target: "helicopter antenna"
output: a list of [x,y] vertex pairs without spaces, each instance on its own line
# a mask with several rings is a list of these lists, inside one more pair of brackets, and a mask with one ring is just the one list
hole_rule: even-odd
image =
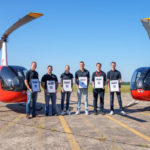
[[36,13],[32,12],[28,14],[27,15],[20,19],[15,23],[7,30],[5,31],[0,40],[0,51],[2,48],[2,54],[1,65],[6,66],[8,65],[7,54],[7,40],[9,35],[14,31],[25,24],[35,19],[41,17],[39,16],[43,16],[44,15],[40,13]]

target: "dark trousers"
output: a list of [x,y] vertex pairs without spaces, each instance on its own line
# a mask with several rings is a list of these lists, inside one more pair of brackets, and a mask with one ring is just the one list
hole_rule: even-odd
[[94,89],[93,92],[94,102],[93,100],[94,107],[94,111],[97,111],[97,107],[98,95],[100,96],[100,111],[103,111],[104,107],[104,98],[105,90],[101,89]]
[[45,113],[48,114],[49,114],[49,102],[51,98],[52,106],[52,115],[55,115],[57,113],[56,108],[56,93],[45,93]]
[[69,109],[70,98],[71,92],[61,92],[61,109],[63,112],[64,108],[64,102],[66,96],[66,110],[70,110]]
[[[110,110],[112,110],[113,112],[114,108],[114,92],[110,92]],[[117,97],[120,109],[121,110],[123,110],[122,105],[121,92],[116,92]]]

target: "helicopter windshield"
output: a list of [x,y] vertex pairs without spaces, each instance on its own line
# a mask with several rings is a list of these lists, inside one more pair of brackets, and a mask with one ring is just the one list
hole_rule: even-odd
[[24,83],[25,75],[27,71],[24,67],[14,66],[5,66],[1,69],[0,73],[1,81],[1,85],[2,89],[10,91],[19,91],[17,92],[24,90],[26,90],[25,84]]
[[[148,68],[139,68],[141,69],[137,69],[133,74],[130,85],[130,89],[134,90],[139,89],[146,89],[146,86],[149,87],[150,90],[150,76],[149,78],[147,72],[148,74]],[[149,84],[148,82],[149,79]]]

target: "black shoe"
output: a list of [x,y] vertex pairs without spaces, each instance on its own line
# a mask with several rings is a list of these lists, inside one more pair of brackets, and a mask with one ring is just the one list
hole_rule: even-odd
[[58,114],[57,113],[53,113],[52,116],[58,116]]
[[96,116],[98,114],[97,110],[95,110],[94,113]]
[[47,114],[46,112],[45,116],[49,116],[48,112]]
[[100,111],[101,116],[102,115],[105,115],[104,111]]
[[36,115],[32,115],[32,118],[34,118],[38,115],[34,114]]

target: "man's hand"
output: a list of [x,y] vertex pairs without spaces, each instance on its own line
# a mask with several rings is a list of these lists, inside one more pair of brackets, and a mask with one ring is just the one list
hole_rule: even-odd
[[56,93],[57,94],[58,87],[57,86],[55,94]]
[[110,92],[110,89],[108,85],[108,92]]
[[121,88],[119,88],[119,92],[121,92]]
[[44,92],[47,93],[47,91],[44,87]]
[[73,91],[73,87],[71,90],[71,94]]
[[32,93],[33,93],[32,89],[30,87],[29,91]]
[[79,85],[77,85],[77,89],[79,90]]
[[63,94],[65,92],[66,91],[62,88],[61,90]]

